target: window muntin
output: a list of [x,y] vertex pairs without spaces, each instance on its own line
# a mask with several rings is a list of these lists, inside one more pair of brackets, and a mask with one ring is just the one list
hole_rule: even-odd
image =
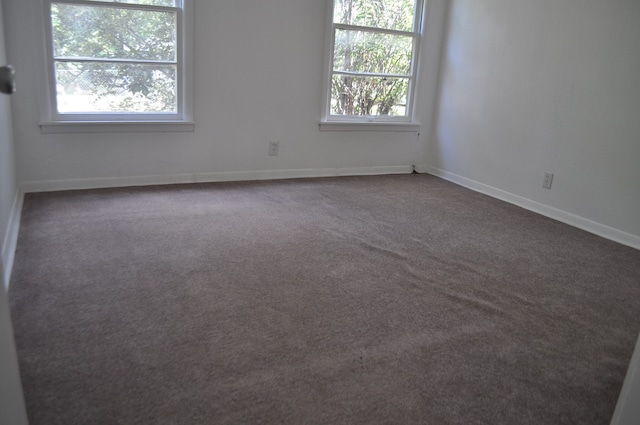
[[133,4],[146,5],[167,6],[171,7],[175,6],[179,6],[179,1],[175,0],[86,0],[89,1],[98,1],[107,2],[124,3]]
[[331,57],[326,120],[389,121],[412,121],[412,94],[415,84],[418,46],[420,38],[422,0],[332,0],[331,47]]
[[130,0],[125,2],[86,0],[50,0],[47,7],[52,119],[58,121],[182,120],[184,116],[183,63],[183,36],[182,32],[183,0]]

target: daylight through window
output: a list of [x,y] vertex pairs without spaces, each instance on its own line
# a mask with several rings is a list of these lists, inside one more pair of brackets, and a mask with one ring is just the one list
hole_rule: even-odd
[[333,0],[332,43],[330,78],[329,84],[328,117],[333,119],[366,117],[379,120],[411,120],[412,92],[415,86],[415,80],[418,46],[420,35],[422,0]]
[[115,1],[73,0],[69,1],[48,1],[50,24],[50,60],[53,106],[58,117],[70,115],[76,118],[84,114],[94,119],[102,115],[160,115],[172,118],[180,118],[182,103],[180,81],[182,77],[181,26],[182,0],[133,0]]

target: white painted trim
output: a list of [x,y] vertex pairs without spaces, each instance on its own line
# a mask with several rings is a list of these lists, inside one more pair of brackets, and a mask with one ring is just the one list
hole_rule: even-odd
[[[38,21],[36,35],[41,41],[37,44],[43,49],[36,53],[44,60],[42,68],[46,78],[42,78],[43,94],[40,108],[41,116],[41,133],[81,133],[170,131],[181,132],[193,131],[193,117],[194,87],[193,79],[194,67],[194,0],[183,0],[174,6],[160,6],[120,3],[116,7],[112,2],[110,7],[152,11],[171,11],[177,14],[176,66],[178,75],[177,100],[178,107],[176,113],[140,113],[134,114],[106,113],[63,113],[57,111],[55,86],[54,58],[51,19],[51,4],[56,0],[40,0],[33,6],[37,8],[35,14]],[[74,0],[69,2],[79,5],[96,6],[94,2],[86,0]],[[166,122],[172,126],[161,128],[155,122]],[[133,125],[129,127],[121,126],[122,121],[130,121]],[[79,126],[78,121],[85,121],[87,125]],[[134,59],[131,63],[144,63]]]
[[[232,181],[269,180],[284,179],[362,175],[405,174],[413,172],[413,166],[406,166],[389,166],[313,169],[263,170],[186,174],[94,178],[34,181],[22,182],[20,186],[23,193],[84,189],[171,184],[198,183]],[[640,250],[640,237],[593,221],[585,218],[496,188],[440,169],[422,164],[415,164],[415,170],[420,173],[428,173],[460,185],[570,225],[597,235]],[[19,209],[17,214],[14,225],[19,225]],[[19,206],[21,210],[22,194]]]
[[412,132],[416,133],[420,132],[421,126],[419,123],[402,122],[380,122],[382,121],[370,122],[357,121],[324,121],[319,123],[319,127],[320,131],[376,131],[399,132]]
[[1,256],[3,276],[2,275],[2,280],[5,290],[8,290],[11,276],[17,243],[20,224],[20,220],[24,197],[24,193],[19,190],[16,194],[7,226],[4,240],[2,244]]
[[54,121],[52,122],[41,122],[40,126],[42,134],[79,133],[119,133],[128,132],[132,133],[145,132],[193,132],[195,127],[195,122],[191,121],[142,121],[138,122],[130,121],[120,121],[116,122],[98,121],[94,122],[84,121]]
[[428,170],[428,166],[423,164],[415,164],[414,167],[415,171],[418,173],[430,174]]
[[616,407],[611,421],[611,425],[632,425],[637,424],[640,417],[640,385],[640,338],[639,336],[627,372]]
[[198,173],[194,174],[158,175],[94,178],[21,182],[21,188],[24,193],[84,189],[119,187],[155,185],[236,181],[267,180],[301,178],[347,176],[366,175],[400,174],[409,174],[413,170],[411,165],[404,166],[382,166],[339,168],[271,170],[261,170],[230,172]]
[[[350,29],[361,29],[376,33],[389,33],[410,35],[414,38],[412,54],[411,73],[409,77],[409,88],[406,108],[408,115],[401,117],[396,117],[399,122],[419,127],[419,124],[415,124],[417,114],[416,99],[418,95],[420,58],[423,54],[420,48],[421,43],[425,35],[426,7],[425,3],[429,0],[416,0],[415,8],[414,25],[411,31],[399,31],[379,29],[371,27],[363,27],[334,23],[334,0],[325,0],[326,9],[325,22],[325,33],[323,61],[323,102],[320,127],[320,131],[413,131],[417,132],[420,130],[395,130],[382,126],[363,129],[332,126],[334,123],[343,124],[341,123],[352,124],[347,121],[351,118],[331,114],[331,81],[334,74],[334,63],[335,29],[339,28]],[[374,122],[383,124],[396,121],[393,117],[383,117],[375,116],[369,118]],[[367,123],[359,123],[364,125]]]
[[532,200],[458,175],[435,167],[423,166],[419,169],[416,167],[417,172],[424,172],[444,179],[473,190],[518,206],[575,227],[605,238],[640,250],[640,236],[634,235],[559,209]]

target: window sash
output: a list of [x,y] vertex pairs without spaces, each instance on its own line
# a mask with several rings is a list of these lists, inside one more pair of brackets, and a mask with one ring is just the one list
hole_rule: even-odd
[[[45,31],[49,93],[49,119],[53,122],[126,122],[181,121],[185,119],[186,90],[184,63],[185,58],[184,45],[184,0],[175,0],[175,6],[164,6],[128,3],[87,0],[43,0],[45,15]],[[176,52],[174,61],[163,61],[136,59],[106,58],[55,56],[53,41],[52,4],[69,4],[92,7],[103,7],[155,12],[165,12],[176,13]],[[61,62],[100,63],[113,64],[170,65],[176,67],[176,112],[136,112],[132,111],[120,112],[59,112],[57,99],[56,64]]]
[[[419,46],[421,41],[424,4],[424,0],[416,0],[414,14],[413,31],[404,31],[392,29],[345,24],[334,21],[334,14],[335,0],[330,0],[328,18],[331,24],[331,35],[327,49],[329,68],[326,75],[324,95],[326,97],[323,121],[348,122],[412,122],[414,114],[414,96],[416,89],[416,78],[417,74]],[[387,34],[412,37],[411,72],[407,75],[335,70],[335,57],[336,35],[338,30],[361,31],[371,33]],[[404,115],[355,115],[333,114],[332,109],[333,98],[332,94],[333,80],[336,75],[341,75],[357,77],[379,77],[408,79],[408,84],[406,104],[406,110]]]
[[64,4],[69,4],[84,5],[100,7],[107,7],[119,9],[149,10],[152,11],[163,11],[176,12],[184,8],[184,0],[175,0],[175,6],[170,6],[152,5],[136,3],[128,3],[112,1],[86,0],[45,0],[49,4],[55,3]]
[[[396,51],[401,57],[409,51],[411,59],[413,56],[413,46],[415,42],[415,38],[413,34],[405,34],[399,35],[379,32],[368,29],[362,30],[345,30],[338,28],[334,28],[333,72],[349,72],[358,73],[362,75],[378,73],[384,75],[385,73],[384,69],[385,65],[391,65],[385,61],[374,63],[367,61],[360,63],[346,63],[346,55],[338,55],[340,49],[349,50],[353,55],[357,56],[362,53],[366,54],[371,44],[374,44],[384,51],[384,57]],[[400,60],[395,65],[398,71],[406,71],[400,75],[407,76],[412,75],[412,61]],[[410,49],[406,49],[408,41]]]
[[[413,0],[414,6],[414,18],[411,24],[411,29],[404,30],[411,32],[417,32],[420,27],[420,21],[418,12],[419,12],[417,5],[423,1],[421,0]],[[371,20],[365,13],[364,22],[372,23],[372,25],[361,25],[367,27],[372,27],[380,29],[386,29],[393,30],[396,28],[382,27],[375,26],[379,22]],[[335,24],[342,24],[351,25],[347,23],[341,22],[336,22],[335,19],[337,17],[335,11],[336,1],[331,2],[331,17],[330,21]],[[358,21],[362,22],[362,17],[355,17],[351,16],[352,20]],[[353,25],[357,24],[350,24]]]

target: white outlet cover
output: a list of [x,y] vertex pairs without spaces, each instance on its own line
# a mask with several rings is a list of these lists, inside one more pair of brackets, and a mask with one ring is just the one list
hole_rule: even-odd
[[553,181],[553,173],[545,173],[544,178],[543,184],[543,188],[550,189],[551,189]]
[[279,142],[277,141],[272,141],[270,142],[269,143],[269,150],[268,154],[271,156],[277,156],[279,152]]

